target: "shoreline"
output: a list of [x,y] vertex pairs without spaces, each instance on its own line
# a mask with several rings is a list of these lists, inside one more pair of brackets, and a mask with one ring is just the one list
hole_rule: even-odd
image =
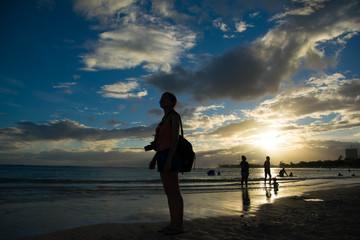
[[[0,239],[7,240],[18,239],[87,226],[106,223],[127,223],[166,222],[169,218],[166,196],[161,188],[150,188],[150,192],[141,188],[137,189],[135,185],[123,192],[121,187],[111,191],[107,194],[101,194],[103,189],[101,184],[96,185],[98,189],[94,192],[84,190],[92,190],[92,186],[79,186],[81,191],[73,192],[71,186],[60,185],[67,188],[58,190],[54,184],[46,185],[48,190],[43,193],[36,183],[33,190],[22,187],[12,192],[12,186],[8,186],[9,192],[4,188],[4,193],[16,201],[2,202],[0,210],[2,234]],[[338,177],[330,177],[338,172],[326,172],[323,179],[321,173],[314,178],[306,179],[301,178],[297,181],[279,180],[279,187],[277,191],[271,186],[259,180],[252,181],[247,191],[242,190],[237,181],[235,172],[229,171],[221,175],[222,180],[213,186],[212,182],[206,183],[204,188],[200,185],[184,183],[181,187],[186,188],[182,192],[185,205],[184,218],[187,222],[200,218],[213,218],[225,216],[238,216],[242,215],[246,217],[255,215],[261,205],[272,203],[277,199],[285,197],[299,196],[308,191],[360,185],[360,177]],[[28,199],[29,190],[39,193],[29,201],[23,201]],[[305,171],[302,175],[311,176],[319,172]],[[56,191],[46,199],[47,193],[51,194]],[[231,181],[225,180],[228,175]],[[197,173],[197,179],[202,176]],[[148,186],[148,183],[140,186]],[[355,174],[360,176],[359,172]]]
[[359,218],[360,214],[360,185],[348,187],[340,187],[332,189],[306,192],[300,196],[292,196],[275,199],[273,203],[266,203],[260,206],[254,216],[240,215],[217,217],[202,218],[185,221],[185,227],[186,233],[169,237],[156,231],[168,224],[164,222],[132,223],[104,223],[64,230],[46,234],[25,238],[27,240],[40,240],[45,239],[49,240],[88,239],[93,240],[110,239],[208,239],[289,239],[293,238],[298,239],[335,239],[344,238],[348,240],[357,239],[360,233],[360,222]]

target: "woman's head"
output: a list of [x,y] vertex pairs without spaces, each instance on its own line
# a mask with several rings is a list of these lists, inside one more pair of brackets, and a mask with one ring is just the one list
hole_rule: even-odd
[[163,108],[169,108],[174,109],[177,103],[177,99],[175,95],[174,94],[169,92],[164,92],[166,93],[163,93],[161,98],[160,101],[160,106]]

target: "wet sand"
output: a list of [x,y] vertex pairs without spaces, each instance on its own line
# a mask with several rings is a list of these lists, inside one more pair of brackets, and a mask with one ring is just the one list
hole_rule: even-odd
[[265,204],[261,206],[254,216],[250,215],[239,215],[196,219],[185,222],[185,233],[176,235],[169,236],[162,233],[156,231],[168,224],[163,222],[145,223],[105,223],[65,230],[24,239],[33,240],[54,240],[87,239],[92,240],[133,239],[216,239],[304,239],[344,239],[348,240],[355,239],[359,239],[360,233],[360,186],[355,186],[310,192],[306,193],[300,196],[287,197],[277,199],[272,203]]

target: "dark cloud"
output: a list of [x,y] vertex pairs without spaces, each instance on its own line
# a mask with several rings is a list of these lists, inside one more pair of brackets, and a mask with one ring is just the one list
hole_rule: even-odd
[[339,91],[340,94],[344,96],[349,97],[353,99],[355,99],[359,97],[360,93],[360,79],[354,79],[354,80],[343,85]]
[[278,110],[282,109],[284,111],[291,114],[293,118],[302,118],[308,116],[314,115],[319,116],[320,114],[324,114],[339,110],[344,110],[344,103],[336,99],[326,99],[322,100],[317,96],[313,95],[313,96],[309,95],[307,96],[302,96],[294,98],[288,98],[288,101],[285,101],[271,107],[271,110],[274,110],[274,113],[281,113]]
[[73,114],[63,113],[53,113],[55,114],[51,114],[50,117],[59,118],[68,118]]
[[354,80],[349,83],[343,85],[339,91],[339,94],[345,98],[349,100],[349,105],[348,103],[349,109],[349,111],[359,112],[360,110],[360,79],[355,79],[357,80]]
[[106,124],[110,126],[130,126],[130,124],[125,123],[115,119],[113,119],[106,121]]
[[148,110],[148,114],[156,116],[163,116],[164,114],[163,110],[162,110],[158,108],[154,109],[152,109]]
[[139,152],[135,151],[119,151],[115,150],[106,152],[98,151],[69,151],[61,149],[53,149],[53,150],[36,153],[27,152],[22,154],[8,152],[6,153],[0,153],[1,164],[22,164],[51,165],[67,165],[90,166],[119,166],[140,167],[144,167],[148,164],[148,160],[152,157],[152,153],[143,151]]
[[346,120],[344,121],[339,121],[332,123],[314,123],[309,125],[308,128],[309,129],[313,129],[311,130],[315,133],[326,132],[330,132],[340,130],[348,130],[353,128],[360,127],[360,118],[358,114],[357,118],[359,118],[354,122],[350,122]]
[[[148,83],[159,88],[163,91],[171,91],[176,93],[180,93],[184,91],[189,91],[195,100],[199,101],[211,99],[216,99],[231,98],[234,100],[255,99],[259,96],[262,96],[269,91],[274,93],[277,87],[269,84],[268,89],[261,75],[264,71],[265,66],[260,59],[257,59],[255,53],[251,53],[252,49],[241,46],[221,56],[213,58],[211,62],[200,71],[196,72],[178,66],[174,67],[170,73],[160,72],[149,76]],[[279,80],[276,85],[280,83]]]
[[183,108],[179,108],[179,111],[178,111],[182,117],[183,118],[194,118],[195,116],[196,111],[197,113],[197,108],[195,107],[187,107]]
[[277,92],[282,81],[288,79],[304,67],[320,70],[327,67],[329,63],[334,61],[333,57],[323,56],[323,51],[317,49],[321,44],[333,42],[344,42],[353,35],[360,31],[360,9],[358,1],[326,1],[310,4],[304,2],[296,9],[291,9],[273,19],[278,20],[278,26],[271,30],[262,38],[258,39],[248,46],[239,46],[220,56],[215,57],[200,70],[194,71],[177,66],[173,67],[170,72],[159,72],[148,76],[147,80],[149,84],[158,88],[163,91],[172,91],[176,93],[186,92],[191,94],[194,99],[200,102],[206,100],[229,99],[237,101],[258,99]]
[[[181,118],[192,118],[194,117],[197,110],[197,108],[195,107],[189,107],[188,104],[183,104],[182,102],[178,102],[175,110],[183,117]],[[148,110],[148,114],[156,116],[161,117],[164,115],[164,111],[158,108],[156,108]]]
[[155,125],[147,126],[142,126],[124,129],[113,129],[111,130],[87,127],[74,121],[68,120],[57,120],[42,124],[38,124],[31,122],[22,122],[18,123],[19,127],[6,128],[0,129],[0,141],[2,144],[6,143],[8,148],[2,150],[8,150],[15,147],[19,142],[55,141],[66,140],[91,141],[99,141],[115,139],[145,139],[153,136],[155,129]]
[[157,87],[164,92],[166,91],[170,91],[175,93],[179,93],[189,89],[189,87],[193,84],[194,76],[193,78],[193,73],[189,70],[184,69],[180,66],[175,66],[170,73],[164,72],[160,72],[153,74],[148,77],[148,83]]

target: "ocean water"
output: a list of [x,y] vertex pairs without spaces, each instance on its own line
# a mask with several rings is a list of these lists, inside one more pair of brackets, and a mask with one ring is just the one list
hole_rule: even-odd
[[[167,204],[158,171],[145,168],[87,167],[42,166],[18,166],[0,165],[0,227],[5,230],[0,239],[17,239],[23,237],[92,224],[108,222],[135,222],[168,221],[168,213]],[[286,169],[288,174],[293,173],[295,177],[276,177],[280,187],[276,192],[272,184],[265,183],[263,169],[259,168],[250,169],[250,175],[247,189],[242,189],[240,185],[241,177],[239,168],[215,168],[215,176],[207,176],[208,169],[199,168],[191,172],[179,175],[181,190],[184,198],[185,208],[184,216],[186,220],[197,218],[236,214],[240,215],[255,214],[261,204],[273,202],[276,198],[302,194],[305,191],[337,187],[342,187],[360,184],[360,169]],[[272,168],[273,178],[278,174],[280,168]]]

